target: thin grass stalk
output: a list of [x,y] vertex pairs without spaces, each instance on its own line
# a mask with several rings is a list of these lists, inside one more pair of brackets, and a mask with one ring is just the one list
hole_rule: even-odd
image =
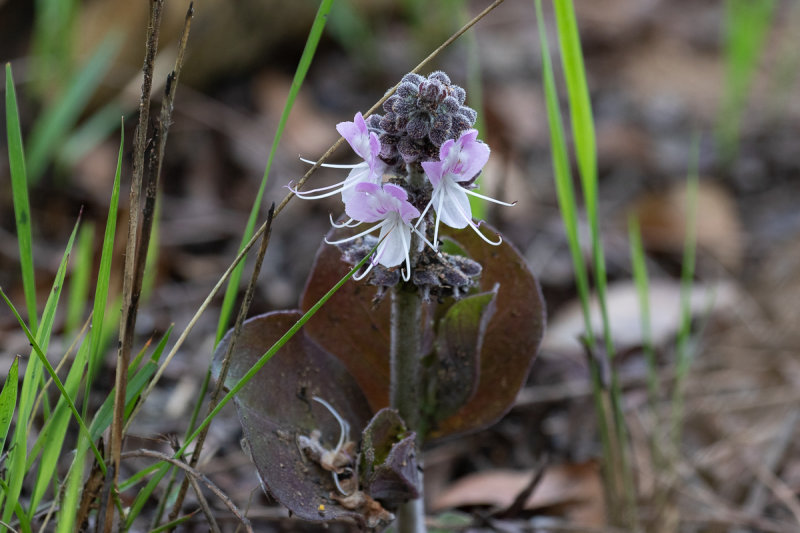
[[671,426],[673,437],[672,442],[675,450],[679,449],[682,436],[683,414],[683,404],[685,389],[685,384],[691,364],[692,356],[689,344],[691,333],[691,294],[694,276],[697,238],[696,234],[698,185],[699,181],[697,168],[699,155],[699,134],[693,138],[687,178],[687,223],[682,265],[681,280],[681,304],[680,327],[677,339],[675,381],[672,398],[672,407]]
[[[209,413],[215,408],[223,391],[233,352],[241,332],[242,326],[247,316],[252,302],[265,255],[270,242],[271,228],[275,206],[273,203],[268,213],[267,222],[268,226],[263,236],[251,277],[242,303],[236,319],[229,345],[224,355],[219,375],[208,406]],[[193,469],[197,466],[210,424],[198,435],[189,464]],[[176,519],[180,511],[186,493],[188,477],[185,477],[179,491],[168,520],[172,521]]]
[[[541,5],[541,0],[536,0],[535,5],[542,53],[543,79],[551,142],[551,152],[558,203],[564,225],[573,266],[585,329],[585,341],[589,347],[595,345],[594,333],[589,305],[590,300],[588,274],[579,240],[577,206],[567,151],[564,129],[559,107],[554,75]],[[588,359],[592,390],[598,421],[600,438],[607,457],[611,454],[611,427],[613,423],[610,412],[605,408],[606,402],[603,398],[605,388],[597,361],[593,356]],[[616,473],[607,463],[604,467],[606,484],[609,489],[617,486]]]
[[627,432],[622,405],[622,396],[618,378],[613,362],[615,351],[611,332],[606,293],[607,277],[598,210],[598,191],[596,141],[592,110],[573,2],[568,0],[554,2],[563,69],[567,88],[574,142],[583,193],[591,235],[592,251],[592,260],[595,276],[595,286],[601,314],[605,349],[609,362],[610,387],[609,391],[613,409],[614,433],[619,447],[615,455],[619,467],[625,501],[623,524],[632,527],[635,523],[635,487],[627,449]]
[[723,21],[724,29],[724,49],[725,77],[719,115],[715,135],[724,163],[731,164],[737,155],[743,113],[747,108],[748,94],[758,67],[758,62],[772,23],[776,0],[725,0]]
[[252,528],[249,521],[224,492],[205,476],[184,462],[176,458],[163,453],[151,450],[140,449],[135,451],[127,452],[123,453],[123,458],[138,457],[145,457],[157,459],[162,462],[167,462],[185,471],[187,476],[191,476],[198,481],[202,482],[208,489],[212,491],[245,527],[248,532],[252,533]]
[[94,224],[87,222],[80,230],[76,247],[76,262],[70,280],[70,289],[68,295],[67,307],[64,330],[67,335],[75,331],[81,322],[88,298],[93,259],[94,229]]
[[[239,249],[243,249],[251,237],[258,218],[271,167],[292,108],[312,61],[325,26],[334,0],[323,0],[318,9],[311,28],[302,54],[300,59],[274,136],[273,141],[259,188],[253,203]],[[233,311],[243,269],[243,265],[235,267],[228,284],[220,311],[215,342],[215,346],[219,343],[228,328],[230,317]]]
[[652,330],[649,293],[649,281],[639,221],[635,215],[630,214],[628,218],[628,231],[633,275],[639,302],[640,324],[642,339],[642,345],[647,365],[647,381],[648,399],[652,415],[656,414],[659,391],[659,383],[657,361],[652,339]]
[[119,346],[116,367],[114,416],[111,429],[108,456],[111,461],[111,469],[104,489],[108,494],[101,506],[100,522],[103,526],[102,531],[108,533],[112,530],[114,513],[111,500],[118,481],[123,434],[125,398],[128,362],[133,342],[133,333],[138,302],[138,291],[136,287],[136,266],[139,260],[138,256],[146,252],[139,245],[141,208],[140,201],[145,165],[145,157],[149,119],[149,112],[154,64],[157,48],[164,0],[155,0],[151,2],[143,67],[143,83],[139,106],[139,118],[134,143],[133,171],[129,201],[129,215],[125,263],[123,273],[123,305],[120,319]]
[[[29,341],[33,350],[37,357],[39,362],[47,371],[61,394],[61,397],[66,401],[82,432],[88,435],[89,432],[74,403],[65,389],[63,384],[53,368],[33,334],[27,326],[10,300],[1,287],[0,290],[0,296],[7,304],[18,321]],[[92,444],[92,450],[100,466],[105,470],[105,466],[102,459],[102,456],[97,448]]]

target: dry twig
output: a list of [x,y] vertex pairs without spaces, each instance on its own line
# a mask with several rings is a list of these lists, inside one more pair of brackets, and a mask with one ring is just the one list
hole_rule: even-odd
[[121,459],[125,459],[133,457],[144,457],[151,458],[170,463],[183,470],[187,476],[191,476],[204,485],[219,498],[222,502],[237,518],[249,533],[253,532],[250,522],[223,491],[204,475],[184,462],[169,455],[158,451],[143,449],[121,453]]

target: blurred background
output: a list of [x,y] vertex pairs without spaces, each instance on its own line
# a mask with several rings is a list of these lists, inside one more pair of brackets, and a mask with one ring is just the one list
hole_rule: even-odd
[[[609,307],[644,514],[664,512],[646,507],[661,480],[645,449],[655,419],[643,413],[645,372],[638,302],[632,279],[627,223],[630,213],[639,218],[651,281],[653,341],[665,384],[674,376],[673,353],[680,320],[680,272],[689,215],[685,190],[694,142],[698,148],[697,266],[691,294],[693,365],[686,391],[686,422],[681,460],[685,467],[663,530],[727,531],[760,516],[782,523],[800,523],[800,452],[797,425],[800,384],[800,112],[800,3],[789,0],[601,0],[575,2],[596,124],[600,185],[600,214],[610,282]],[[508,508],[542,455],[550,457],[542,482],[521,512],[532,520],[557,516],[574,525],[602,527],[606,521],[596,462],[599,452],[584,354],[577,338],[583,329],[569,253],[555,195],[534,2],[508,0],[435,59],[423,75],[440,68],[467,91],[467,104],[479,110],[481,136],[493,150],[481,180],[483,194],[519,204],[512,208],[488,206],[485,215],[524,254],[548,301],[549,328],[538,360],[513,412],[495,428],[435,447],[427,460],[430,509]],[[235,255],[297,64],[318,4],[309,0],[198,1],[167,145],[153,275],[137,325],[141,339],[186,324]],[[81,210],[86,234],[101,242],[119,145],[119,118],[124,117],[125,137],[121,218],[124,222],[148,3],[113,0],[0,0],[0,59],[13,65],[30,179],[36,274],[42,296],[51,284],[71,228]],[[334,125],[370,108],[386,90],[489,2],[458,0],[340,0],[334,4],[323,38],[293,110],[269,177],[264,207],[280,200],[308,167],[298,158],[317,159],[338,137]],[[295,306],[317,247],[342,204],[293,200],[275,224],[252,314]],[[206,312],[144,411],[137,431],[145,444],[150,435],[180,431],[208,365],[218,316]],[[211,437],[219,451],[207,473],[238,502],[246,502],[258,484],[246,458],[238,451],[239,425],[232,415],[213,424]],[[0,284],[14,301],[23,301],[5,135],[0,138]],[[161,33],[154,94],[157,101],[174,59],[188,1],[170,0]],[[29,344],[6,308],[0,310],[0,372],[5,376],[13,353],[25,353]],[[119,285],[126,226],[121,222],[112,283]],[[68,345],[73,324],[59,314],[56,341]],[[312,184],[331,184],[343,171],[326,170],[312,177]],[[498,475],[499,485],[487,494],[487,478],[461,478],[476,471]],[[352,152],[340,148],[332,163],[356,162]],[[555,26],[549,17],[551,50],[557,50]],[[108,357],[106,370],[110,387],[114,358]]]

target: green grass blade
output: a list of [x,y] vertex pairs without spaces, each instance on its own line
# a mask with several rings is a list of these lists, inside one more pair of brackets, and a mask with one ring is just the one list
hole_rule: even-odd
[[680,326],[677,339],[675,370],[675,382],[672,399],[672,423],[674,442],[676,449],[681,439],[681,430],[683,415],[683,394],[685,386],[685,381],[691,364],[692,356],[689,344],[691,329],[691,295],[695,268],[696,248],[697,197],[699,180],[697,168],[699,155],[699,135],[694,135],[687,179],[687,211],[688,215],[683,257],[681,279],[681,303]]
[[37,357],[30,359],[24,376],[18,411],[17,424],[14,435],[14,445],[7,458],[9,488],[4,494],[6,498],[1,520],[8,523],[16,509],[23,479],[26,475],[28,437],[29,425],[32,419],[34,402],[42,381],[43,364],[52,368],[44,355],[48,345],[56,310],[66,272],[67,263],[77,231],[77,223],[71,235],[46,304],[39,327],[35,334],[30,330],[1,288],[0,294],[15,315],[33,347]]
[[62,96],[53,102],[42,114],[33,127],[29,141],[30,148],[27,161],[31,183],[36,183],[51,160],[59,144],[76,122],[107,71],[119,47],[121,39],[109,35],[100,45],[97,50],[82,69],[77,72]]
[[574,146],[591,235],[592,247],[592,261],[594,269],[596,289],[601,311],[606,348],[609,358],[613,358],[614,351],[606,302],[606,271],[603,248],[599,228],[596,141],[592,110],[586,78],[579,34],[572,0],[561,0],[554,2],[560,49],[569,104]]
[[89,447],[86,435],[82,433],[78,435],[78,441],[76,447],[76,453],[74,457],[68,473],[65,488],[59,509],[56,522],[57,526],[56,529],[57,533],[71,533],[77,530],[74,523],[76,519],[77,511],[80,504],[81,495],[83,487],[83,476],[86,454]]
[[80,229],[76,246],[76,260],[70,280],[70,289],[68,297],[65,324],[65,333],[75,332],[84,319],[83,315],[88,297],[91,274],[93,269],[93,261],[94,227],[93,223],[87,223]]
[[165,531],[171,531],[177,526],[193,518],[199,511],[198,509],[190,514],[177,518],[174,520],[160,526],[151,530],[149,533],[159,533]]
[[614,419],[614,451],[618,472],[625,502],[620,501],[622,516],[617,517],[621,524],[633,526],[635,522],[635,489],[628,454],[625,448],[628,440],[622,405],[622,396],[617,374],[613,365],[615,353],[607,302],[607,280],[605,259],[600,231],[598,208],[598,186],[596,136],[579,32],[572,0],[559,0],[554,2],[555,14],[562,62],[568,97],[575,153],[581,180],[581,184],[591,237],[595,287],[601,313],[605,351],[609,360],[610,378],[610,401]]
[[33,516],[47,489],[55,478],[57,464],[60,457],[70,418],[70,408],[68,400],[73,402],[78,392],[84,373],[88,352],[88,343],[84,342],[80,347],[71,366],[63,386],[66,395],[60,398],[47,425],[46,430],[42,431],[37,440],[44,443],[40,461],[29,505],[29,516],[32,520]]
[[741,126],[741,117],[746,106],[749,89],[757,68],[759,59],[772,22],[776,0],[726,0],[724,21],[726,34],[724,51],[725,69],[725,82],[716,135],[724,160],[730,163],[736,154]]
[[36,342],[41,349],[43,353],[47,352],[57,309],[64,283],[68,263],[77,233],[79,222],[77,222],[70,236],[53,284],[43,311],[40,323],[40,327],[35,336]]
[[[70,410],[80,426],[80,429],[88,435],[89,431],[77,410],[74,403],[67,392],[64,385],[47,359],[42,349],[30,330],[27,327],[10,300],[2,289],[0,289],[0,295],[12,311],[23,329],[36,355],[39,362],[46,370],[61,394],[61,398],[65,400]],[[100,465],[105,473],[105,467],[101,455],[92,442],[91,446]]]
[[658,397],[658,371],[652,339],[652,334],[649,292],[649,282],[639,222],[635,215],[631,214],[628,218],[628,229],[633,276],[638,296],[642,337],[642,344],[647,363],[648,398],[650,402],[651,409],[655,409]]
[[34,30],[32,37],[32,54],[36,92],[45,98],[55,88],[60,89],[64,82],[69,76],[74,63],[74,32],[76,19],[80,2],[73,0],[62,0],[55,2],[48,0],[35,0]]
[[124,128],[121,123],[120,132],[120,142],[117,165],[115,173],[102,247],[100,263],[97,278],[93,308],[88,371],[86,383],[86,392],[87,400],[90,388],[101,362],[102,356],[101,350],[108,299],[110,288],[110,278],[117,219],[124,141]]
[[[467,51],[467,78],[466,87],[468,98],[468,103],[477,113],[477,120],[473,127],[478,130],[481,138],[486,139],[488,133],[483,111],[483,89],[480,59],[480,50],[475,31],[468,31],[464,37]],[[478,219],[485,219],[487,212],[487,204],[484,200],[470,195],[469,200],[473,218]],[[469,2],[461,0],[458,7],[461,25],[466,24],[471,18],[469,11]]]
[[[279,122],[259,189],[249,216],[239,249],[241,251],[252,236],[261,206],[263,194],[265,189],[271,166],[291,110],[310,66],[334,0],[323,0],[319,7],[294,76],[286,103]],[[231,274],[221,307],[215,345],[221,340],[227,330],[236,300],[240,281],[244,266],[243,260]]]
[[588,275],[579,240],[577,205],[570,168],[568,152],[558,99],[554,75],[541,6],[541,0],[536,0],[537,19],[542,52],[543,78],[551,145],[551,155],[558,202],[571,254],[576,280],[576,284],[583,314],[588,341],[594,344],[594,336],[589,309],[590,300]]
[[36,290],[32,247],[31,214],[28,193],[28,186],[25,160],[15,88],[10,64],[6,62],[6,77],[5,94],[7,135],[9,162],[19,250],[23,285],[30,326],[34,332],[38,329],[37,321]]
[[[147,502],[155,489],[170,470],[170,465],[165,464],[160,467],[156,473],[138,493],[128,512],[126,523],[126,528],[131,528],[135,519],[136,519]],[[152,471],[153,467],[158,467],[158,463],[154,464],[147,471]]]
[[0,393],[0,455],[3,451],[6,439],[12,420],[17,401],[19,357],[15,357],[9,369],[6,380]]
[[[133,407],[142,391],[158,367],[158,363],[167,343],[172,330],[171,325],[155,348],[148,362],[136,371],[133,363],[129,369],[129,379],[126,391],[126,416]],[[110,425],[112,420],[113,412],[114,390],[112,389],[104,402],[98,410],[89,428],[90,437],[96,441]]]

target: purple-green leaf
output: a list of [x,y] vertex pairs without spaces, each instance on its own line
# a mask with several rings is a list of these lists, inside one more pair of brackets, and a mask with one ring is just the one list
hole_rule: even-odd
[[[348,517],[364,525],[366,517],[357,510],[346,508],[334,496],[337,492],[332,472],[324,469],[298,447],[298,438],[311,436],[315,430],[320,432],[319,443],[327,449],[335,448],[340,437],[340,425],[333,414],[321,403],[312,399],[320,398],[329,404],[357,433],[370,419],[369,407],[358,386],[338,360],[309,340],[302,329],[282,347],[235,397],[247,447],[265,488],[281,503],[298,516],[307,520],[322,521]],[[245,322],[233,350],[226,383],[229,388],[301,317],[300,311],[281,311],[255,317]],[[212,371],[218,379],[222,360],[231,340],[230,331],[221,341],[215,353]]]
[[415,446],[416,434],[407,430],[404,422],[395,409],[384,408],[376,414],[362,433],[361,450],[359,461],[359,474],[362,485],[373,498],[394,504],[400,503],[419,496],[419,477]]
[[433,398],[432,415],[434,422],[447,419],[464,406],[477,390],[479,381],[480,353],[485,332],[496,307],[495,303],[499,286],[495,285],[492,291],[468,296],[454,303],[439,322],[435,345],[435,356],[429,370],[428,380],[429,396]]

